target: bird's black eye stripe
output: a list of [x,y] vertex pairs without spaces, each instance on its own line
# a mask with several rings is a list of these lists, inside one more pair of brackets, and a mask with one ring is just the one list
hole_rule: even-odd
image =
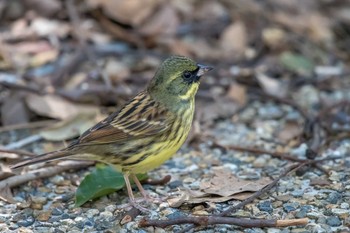
[[192,71],[184,71],[182,76],[183,76],[184,81],[188,83],[191,83],[197,80],[198,80],[197,75],[199,68],[199,66],[196,70]]
[[192,72],[188,71],[186,71],[183,73],[183,77],[186,81],[190,81],[193,75]]

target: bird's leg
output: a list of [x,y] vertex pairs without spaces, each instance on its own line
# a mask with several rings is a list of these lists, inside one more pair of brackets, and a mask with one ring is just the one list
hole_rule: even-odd
[[145,200],[149,202],[159,202],[159,203],[163,201],[161,198],[154,198],[150,196],[147,192],[148,191],[145,191],[141,184],[136,175],[131,173],[132,174],[130,174],[134,182],[138,188]]
[[149,210],[136,203],[132,190],[131,185],[129,179],[129,173],[125,173],[123,174],[125,182],[127,189],[128,194],[130,202],[130,204],[134,207],[138,209],[142,212],[149,212]]
[[130,174],[134,182],[138,188],[142,195],[146,200],[149,200],[150,198],[148,194],[143,188],[140,182],[135,174]]
[[131,202],[134,202],[135,200],[132,190],[131,185],[129,179],[129,173],[125,173],[123,174],[126,185],[129,198]]

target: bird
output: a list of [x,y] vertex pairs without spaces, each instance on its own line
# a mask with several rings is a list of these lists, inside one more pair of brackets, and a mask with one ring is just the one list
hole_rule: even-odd
[[106,118],[87,130],[77,139],[63,149],[35,156],[12,165],[10,169],[14,169],[38,163],[64,159],[81,160],[90,160],[112,165],[123,174],[130,202],[136,203],[129,178],[133,180],[144,198],[148,198],[147,192],[143,188],[135,174],[145,173],[158,167],[173,156],[184,143],[190,131],[195,109],[195,96],[198,90],[201,76],[214,68],[199,64],[190,58],[175,55],[165,59],[159,67],[145,89],[138,94],[118,110],[114,112]]

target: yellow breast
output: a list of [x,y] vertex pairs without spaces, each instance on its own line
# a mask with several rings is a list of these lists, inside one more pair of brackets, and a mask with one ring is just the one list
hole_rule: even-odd
[[158,167],[173,156],[179,149],[182,146],[186,139],[190,130],[192,123],[193,113],[193,109],[187,109],[188,113],[183,116],[187,118],[181,124],[181,128],[175,125],[174,128],[178,130],[172,130],[168,133],[173,135],[167,135],[168,140],[160,142],[155,142],[150,148],[146,149],[138,154],[131,157],[132,161],[140,160],[144,155],[144,159],[137,163],[132,165],[124,166],[120,166],[123,172],[127,171],[136,174],[140,173],[144,173]]

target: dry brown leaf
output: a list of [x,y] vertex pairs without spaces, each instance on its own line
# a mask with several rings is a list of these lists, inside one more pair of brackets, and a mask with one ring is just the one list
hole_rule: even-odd
[[38,0],[24,0],[25,4],[35,11],[41,15],[48,17],[53,16],[59,12],[61,9],[62,11],[62,3],[64,2],[57,0],[44,0],[46,1]]
[[147,20],[145,24],[141,27],[139,32],[143,35],[148,36],[152,36],[156,37],[157,35],[161,35],[172,36],[176,33],[178,25],[179,25],[179,19],[175,10],[171,5],[165,4],[160,8],[162,9],[157,10],[155,14],[153,15],[151,19]]
[[202,4],[197,4],[199,5],[194,7],[197,8],[193,11],[192,12],[188,12],[188,14],[194,14],[195,19],[200,20],[206,20],[211,19],[211,20],[215,19],[228,15],[227,9],[221,2],[217,1],[204,1],[200,3]]
[[61,97],[54,95],[48,95],[42,96],[31,94],[25,99],[27,104],[30,109],[39,115],[63,120],[68,119],[77,115],[78,114],[83,113],[81,114],[97,113],[99,112],[98,108],[95,106],[79,104],[73,103],[66,100]]
[[[220,168],[214,171],[214,176],[207,181],[203,181],[200,185],[200,190],[178,190],[178,197],[168,199],[168,202],[171,207],[178,207],[185,203],[192,204],[196,204],[206,202],[211,202],[218,203],[223,202],[234,199],[239,200],[244,200],[248,198],[256,192],[260,190],[273,181],[267,177],[252,181],[253,180],[245,180],[239,179],[233,175],[233,173],[229,170]],[[217,195],[219,196],[213,196],[213,194]]]
[[310,185],[313,186],[325,186],[333,184],[328,180],[323,178],[312,178],[314,179],[310,179]]
[[67,36],[71,29],[71,27],[68,23],[64,23],[61,21],[59,21],[51,19],[42,18],[38,17],[33,20],[32,21],[29,28],[37,34],[41,36],[50,36],[52,37],[54,35],[61,38]]
[[247,95],[246,86],[238,84],[238,83],[235,82],[230,85],[227,93],[227,97],[231,99],[235,102],[239,104],[241,108],[242,107],[246,105],[245,104],[247,103]]
[[14,174],[10,168],[4,164],[0,163],[0,180],[2,180],[14,175]]
[[0,199],[8,203],[14,204],[15,202],[16,204],[16,201],[13,196],[10,188],[8,187],[1,189],[0,192]]
[[264,28],[262,32],[262,36],[264,43],[268,45],[271,48],[279,48],[283,46],[284,45],[283,42],[285,42],[287,38],[286,39],[286,34],[282,29],[276,28]]
[[11,96],[9,97],[11,98],[6,98],[1,107],[1,121],[3,126],[15,124],[28,123],[30,119],[29,114],[22,97],[16,94]]
[[220,40],[220,44],[222,51],[226,56],[227,57],[231,57],[238,58],[243,56],[245,52],[247,45],[247,35],[246,28],[243,22],[239,21],[237,21],[228,26],[222,34]]
[[328,41],[332,39],[333,33],[331,27],[331,22],[329,17],[326,17],[317,12],[313,11],[304,12],[297,15],[286,14],[285,10],[274,13],[273,17],[275,21],[283,25],[292,31],[305,36],[306,33],[312,39],[319,42],[322,41]]
[[82,114],[78,114],[70,118],[64,120],[53,125],[49,128],[43,130],[39,133],[44,139],[54,141],[61,141],[71,139],[80,135],[88,129],[97,123],[98,121],[96,118],[95,113],[86,113]]
[[36,54],[39,53],[52,50],[53,48],[49,42],[41,40],[42,41],[25,41],[17,43],[13,45],[6,45],[8,46],[12,49],[17,52],[24,53]]
[[155,9],[159,4],[161,0],[89,0],[88,3],[91,7],[95,7],[100,6],[107,15],[112,18],[122,23],[134,26],[139,26],[153,13]]
[[235,194],[227,197],[215,196],[199,191],[194,192],[193,190],[179,190],[177,193],[178,197],[171,198],[167,199],[169,206],[176,208],[181,206],[181,205],[186,203],[189,204],[210,203],[220,203],[225,202],[231,200],[240,200],[242,201],[248,198],[254,194],[254,192],[244,192]]
[[196,117],[198,118],[200,122],[212,123],[215,120],[219,118],[232,117],[232,115],[236,113],[239,110],[240,106],[239,104],[233,101],[227,97],[223,97],[219,99],[221,100],[208,102],[197,101],[199,106],[203,106],[202,108],[198,107],[198,109],[196,113]]
[[262,73],[258,72],[257,71],[256,77],[260,85],[264,91],[268,94],[275,96],[281,97],[285,97],[288,92],[287,85],[285,85],[280,81],[276,79],[270,77]]
[[300,135],[303,131],[303,129],[298,122],[294,121],[287,121],[284,126],[283,129],[279,130],[279,132],[277,132],[277,137],[282,143],[286,143]]
[[36,54],[36,55],[31,57],[29,64],[30,66],[35,67],[41,66],[45,64],[56,60],[59,53],[58,50],[54,49],[46,51]]
[[130,76],[130,69],[123,63],[119,61],[112,59],[114,60],[109,59],[111,60],[108,60],[105,67],[105,71],[106,73],[113,83],[119,83],[119,82],[124,80]]
[[225,169],[216,169],[214,175],[210,180],[206,182],[202,182],[200,186],[202,191],[209,194],[214,194],[225,197],[228,197],[235,194],[248,191],[257,191],[269,184],[272,180],[269,178],[262,178],[258,180],[243,180],[238,178],[232,174],[232,172]]

